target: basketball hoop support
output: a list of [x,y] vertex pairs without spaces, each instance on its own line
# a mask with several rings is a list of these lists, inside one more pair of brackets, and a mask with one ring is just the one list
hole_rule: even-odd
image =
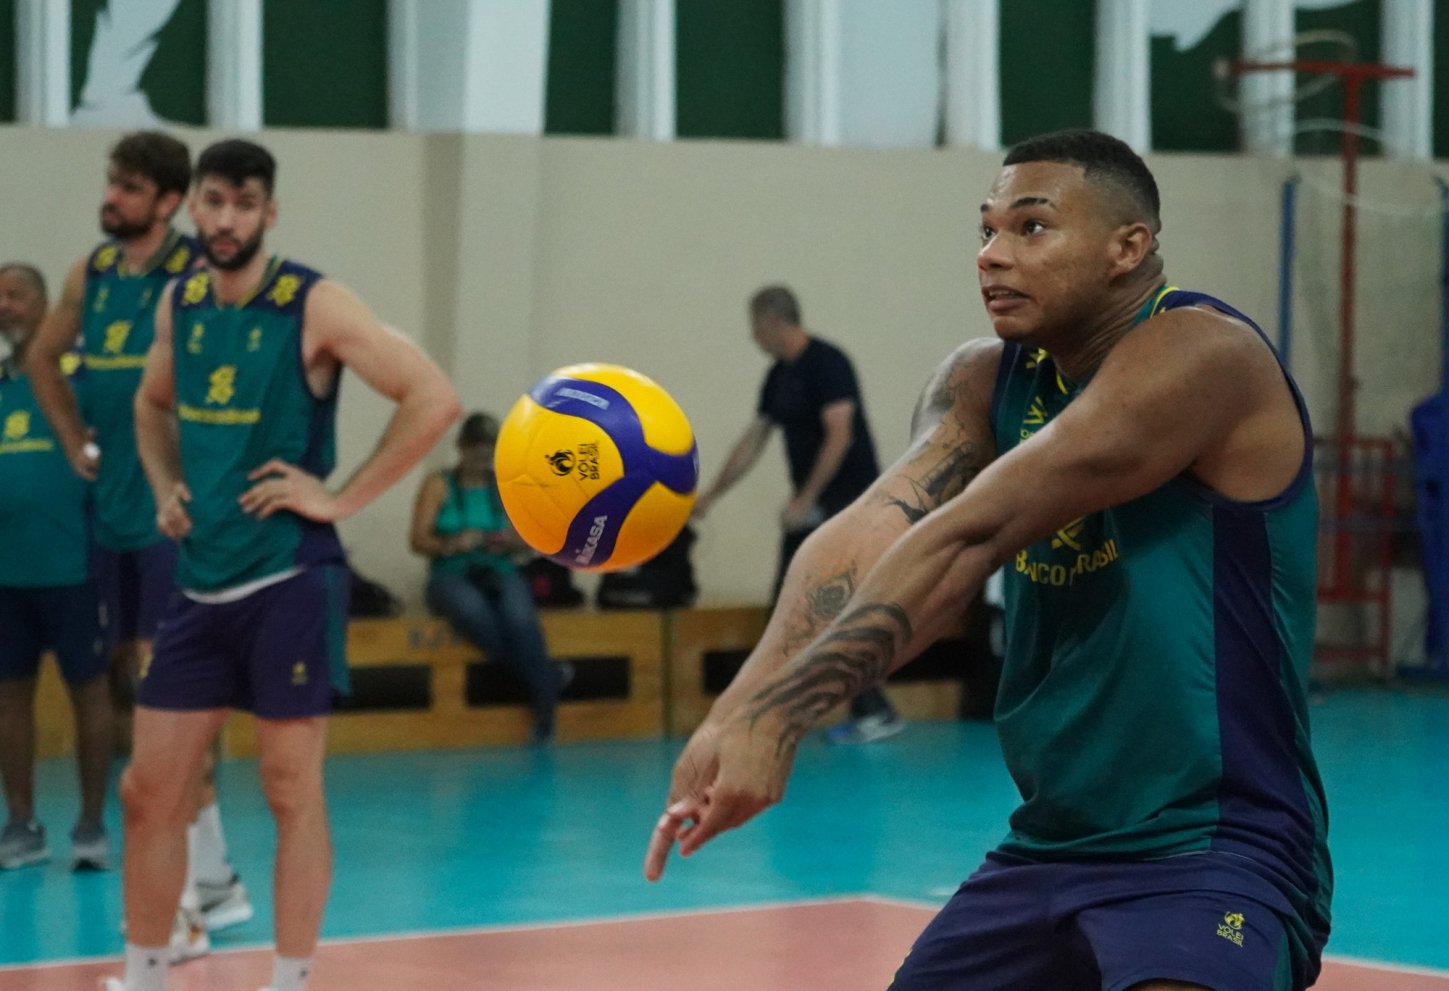
[[[1311,59],[1273,62],[1245,60],[1231,62],[1230,71],[1236,75],[1259,72],[1280,71],[1336,76],[1345,87],[1342,117],[1344,126],[1341,152],[1344,195],[1340,268],[1340,344],[1336,430],[1338,465],[1334,499],[1340,520],[1348,518],[1352,508],[1353,494],[1350,467],[1356,435],[1354,357],[1354,309],[1355,303],[1359,126],[1361,122],[1361,88],[1366,82],[1413,77],[1414,69],[1387,65]],[[1349,536],[1345,531],[1334,541],[1334,580],[1341,581],[1349,574],[1350,558]]]

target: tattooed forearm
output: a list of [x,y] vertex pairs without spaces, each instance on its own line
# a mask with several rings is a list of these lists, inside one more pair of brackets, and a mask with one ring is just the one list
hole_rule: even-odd
[[790,670],[751,697],[748,713],[752,724],[770,713],[783,716],[779,748],[789,747],[830,709],[883,678],[892,668],[897,655],[912,639],[911,624],[903,608],[890,602],[865,604],[842,616]]
[[855,591],[856,583],[856,569],[853,565],[838,574],[828,577],[809,587],[805,593],[805,608],[802,615],[793,618],[784,638],[782,648],[787,655],[791,655],[809,643],[839,614]]
[[972,443],[951,449],[927,470],[922,477],[909,479],[913,494],[906,498],[888,497],[887,505],[900,511],[911,525],[917,522],[931,511],[959,493],[981,468],[982,462],[981,452]]

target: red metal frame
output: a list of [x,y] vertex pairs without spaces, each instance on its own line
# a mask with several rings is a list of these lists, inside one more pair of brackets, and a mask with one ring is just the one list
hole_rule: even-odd
[[[1379,64],[1364,64],[1325,60],[1301,60],[1274,62],[1239,60],[1231,64],[1232,72],[1239,75],[1251,72],[1287,71],[1338,76],[1344,86],[1342,155],[1344,196],[1342,228],[1340,322],[1340,353],[1336,436],[1343,447],[1340,453],[1340,463],[1349,463],[1355,437],[1354,314],[1356,279],[1356,198],[1358,188],[1359,126],[1361,118],[1361,87],[1365,82],[1414,76],[1413,69]],[[1333,495],[1340,515],[1348,515],[1352,502],[1349,478],[1345,476],[1340,479]],[[1333,550],[1335,572],[1342,573],[1348,565],[1349,546],[1346,537],[1335,542]]]
[[[1237,60],[1229,66],[1236,76],[1252,72],[1279,71],[1337,76],[1344,85],[1342,157],[1344,197],[1342,227],[1340,319],[1340,352],[1335,446],[1338,465],[1345,467],[1332,480],[1332,517],[1342,522],[1355,518],[1355,499],[1353,466],[1363,444],[1375,449],[1390,442],[1356,438],[1354,355],[1354,309],[1356,298],[1356,199],[1358,186],[1359,126],[1361,119],[1361,88],[1366,82],[1413,77],[1414,69],[1386,65],[1310,59],[1272,62]],[[1383,607],[1378,642],[1364,649],[1388,662],[1388,536],[1382,561],[1382,602],[1367,593],[1368,581],[1352,584],[1353,531],[1341,525],[1333,533],[1326,569],[1327,583],[1320,582],[1319,599],[1326,602],[1375,602]],[[1392,518],[1392,477],[1389,473],[1387,517]],[[1391,444],[1387,456],[1393,457]]]

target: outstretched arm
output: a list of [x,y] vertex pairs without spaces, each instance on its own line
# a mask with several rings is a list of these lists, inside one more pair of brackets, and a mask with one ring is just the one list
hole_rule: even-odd
[[[666,806],[672,810],[681,803],[703,803],[718,769],[720,731],[752,697],[766,687],[792,657],[812,641],[851,600],[861,579],[897,537],[963,489],[995,454],[987,415],[1001,347],[996,340],[982,339],[963,345],[939,369],[925,389],[913,420],[913,443],[905,455],[885,473],[855,503],[826,522],[808,538],[790,563],[776,608],[761,639],[728,688],[722,693],[676,763]],[[655,833],[646,863],[646,876],[658,878],[676,832],[672,829]]]
[[87,447],[92,435],[82,420],[74,391],[61,370],[61,359],[74,345],[81,332],[84,303],[86,258],[81,258],[73,264],[67,275],[61,294],[49,311],[29,348],[24,366],[36,398],[75,473],[86,480],[95,480],[99,461]]
[[767,417],[757,416],[749,425],[733,447],[724,465],[713,482],[696,500],[694,512],[695,517],[703,517],[714,502],[745,476],[753,467],[769,438],[774,425]]
[[1222,465],[1237,460],[1257,461],[1258,470],[1291,468],[1304,450],[1301,427],[1293,437],[1280,433],[1265,410],[1291,404],[1275,361],[1248,327],[1199,311],[1177,311],[1135,329],[1117,344],[1084,392],[1043,430],[995,461],[947,502],[896,538],[873,563],[837,617],[805,649],[768,668],[762,666],[736,696],[722,721],[712,726],[712,763],[689,791],[665,809],[646,861],[646,875],[657,876],[675,839],[686,855],[720,832],[739,825],[781,798],[798,740],[821,714],[911,659],[950,625],[955,613],[1011,555],[1079,517],[1148,493],[1185,471],[1205,474],[1210,484],[1231,474]]
[[318,479],[276,459],[254,469],[250,476],[256,483],[241,498],[242,508],[263,518],[284,508],[320,522],[349,518],[396,482],[422,458],[462,410],[454,387],[439,367],[405,336],[381,324],[361,300],[337,283],[322,280],[308,294],[305,311],[303,351],[309,377],[329,381],[343,366],[353,371],[374,390],[397,405],[373,452],[335,493],[329,493]]

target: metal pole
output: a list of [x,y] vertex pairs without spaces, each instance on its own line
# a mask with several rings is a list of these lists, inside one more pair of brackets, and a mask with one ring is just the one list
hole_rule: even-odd
[[1296,175],[1286,179],[1282,187],[1280,225],[1280,281],[1279,304],[1279,336],[1278,347],[1283,365],[1291,370],[1291,354],[1293,310],[1293,264],[1296,252],[1295,234],[1296,224],[1296,192],[1299,179]]

